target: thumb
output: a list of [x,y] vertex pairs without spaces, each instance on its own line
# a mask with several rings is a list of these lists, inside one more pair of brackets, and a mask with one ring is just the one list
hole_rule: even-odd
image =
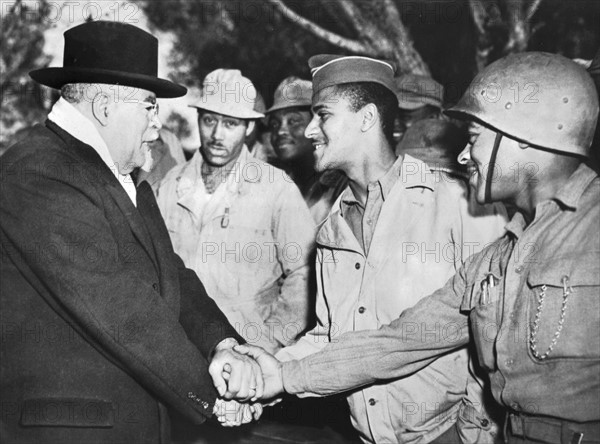
[[215,388],[221,397],[225,395],[226,390],[227,386],[224,380],[219,378],[218,377],[216,381],[214,377],[213,378],[213,383],[215,387]]
[[209,366],[209,374],[210,374],[215,388],[219,394],[220,397],[223,397],[227,389],[227,384],[226,380],[223,376],[221,371],[219,371],[212,366]]
[[247,355],[255,359],[256,359],[265,353],[265,351],[259,347],[255,347],[247,345],[237,345],[233,347],[235,351],[241,354]]

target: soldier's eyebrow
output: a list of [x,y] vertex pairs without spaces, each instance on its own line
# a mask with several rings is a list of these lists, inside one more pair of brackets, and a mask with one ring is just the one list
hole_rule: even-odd
[[322,109],[326,108],[328,106],[325,104],[318,104],[312,107],[313,114],[315,114]]

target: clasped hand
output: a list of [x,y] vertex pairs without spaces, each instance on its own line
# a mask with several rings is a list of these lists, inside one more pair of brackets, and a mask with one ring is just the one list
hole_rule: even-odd
[[213,411],[221,425],[225,427],[231,427],[249,423],[253,420],[258,420],[262,414],[263,410],[263,406],[259,403],[246,404],[242,404],[234,400],[229,400],[217,399]]
[[209,371],[220,397],[226,400],[236,400],[242,402],[255,402],[259,400],[270,402],[283,392],[283,386],[281,372],[281,364],[277,359],[260,347],[245,344],[240,346],[235,341],[227,343],[227,342],[218,345],[210,365]]

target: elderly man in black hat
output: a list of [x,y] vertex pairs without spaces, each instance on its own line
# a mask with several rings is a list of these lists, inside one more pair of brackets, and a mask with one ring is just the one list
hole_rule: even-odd
[[242,340],[206,292],[193,271],[187,270],[174,252],[151,189],[145,181],[137,189],[128,174],[146,162],[146,144],[156,139],[160,128],[156,98],[183,96],[186,88],[157,77],[157,39],[132,25],[108,22],[91,22],[72,28],[65,33],[64,67],[35,70],[30,75],[38,82],[62,91],[45,124],[36,126],[26,138],[8,150],[2,159],[2,188],[0,196],[1,233],[2,411],[0,431],[4,442],[84,443],[97,442],[156,443],[169,441],[168,406],[198,424],[212,415],[218,398],[209,373],[220,374],[225,367],[231,390],[247,400],[262,391],[262,379],[256,362],[235,357],[230,347]]

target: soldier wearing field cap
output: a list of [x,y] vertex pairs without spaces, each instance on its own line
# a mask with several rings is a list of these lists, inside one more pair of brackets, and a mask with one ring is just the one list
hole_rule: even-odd
[[[424,163],[407,155],[398,157],[394,154],[392,132],[398,105],[393,77],[395,66],[391,63],[366,57],[322,55],[308,60],[313,74],[312,118],[305,131],[314,148],[315,170],[339,169],[347,176],[349,185],[335,202],[317,235],[317,327],[277,355],[282,359],[298,359],[319,351],[330,342],[335,342],[341,333],[376,328],[390,321],[444,283],[460,266],[473,249],[478,250],[501,233],[479,238],[480,221],[470,216],[462,195],[465,189],[453,180],[439,181]],[[469,353],[463,348],[440,359],[430,367],[403,379],[391,379],[385,383],[363,387],[347,395],[353,424],[364,442],[458,442],[458,434],[469,434],[474,442],[490,442],[495,428],[484,410],[480,382],[469,375]]]
[[403,133],[414,123],[424,119],[436,119],[441,117],[442,113],[444,94],[444,89],[442,85],[429,76],[410,74],[406,73],[398,76],[393,79],[396,86],[396,94],[398,99],[399,117],[398,125],[396,129],[400,134],[395,136],[400,138]]
[[307,207],[294,183],[284,172],[251,156],[244,142],[246,136],[252,131],[255,119],[265,116],[255,110],[256,91],[252,83],[237,70],[216,69],[205,77],[200,98],[190,106],[197,108],[201,146],[190,161],[171,170],[157,188],[157,199],[176,251],[188,266],[200,276],[205,286],[229,320],[247,340],[273,351],[289,343],[306,328],[309,314],[308,260],[314,241],[314,225]]
[[279,163],[294,181],[300,190],[310,210],[314,220],[318,224],[324,220],[334,202],[346,185],[346,180],[343,174],[334,170],[320,173],[315,171],[314,165],[315,161],[312,143],[304,134],[306,127],[312,118],[312,114],[310,109],[312,102],[312,83],[294,76],[284,79],[278,86],[274,94],[274,103],[267,111],[271,136],[271,142],[279,159]]
[[[273,379],[267,397],[284,388],[289,393],[331,394],[408,375],[435,364],[437,358],[472,341],[481,365],[488,375],[493,396],[506,412],[506,443],[600,443],[600,318],[600,231],[600,177],[585,164],[598,118],[598,98],[592,80],[584,68],[559,55],[540,52],[524,52],[497,60],[478,74],[458,104],[447,112],[469,121],[470,143],[459,156],[472,173],[470,180],[479,202],[502,201],[512,204],[516,210],[504,236],[467,260],[465,266],[440,289],[390,323],[376,330],[347,333],[320,352],[302,360],[284,363],[282,368],[263,354],[261,368],[283,377]],[[514,85],[519,85],[519,98],[535,90],[535,100],[515,101]],[[453,334],[431,334],[439,326],[454,326]]]
[[403,74],[394,78],[398,103],[398,117],[395,123],[394,137],[397,141],[396,154],[406,153],[423,161],[434,168],[439,169],[455,174],[466,175],[466,170],[458,164],[457,156],[467,142],[466,131],[450,121],[442,112],[444,90],[443,86],[430,77],[421,75]]

